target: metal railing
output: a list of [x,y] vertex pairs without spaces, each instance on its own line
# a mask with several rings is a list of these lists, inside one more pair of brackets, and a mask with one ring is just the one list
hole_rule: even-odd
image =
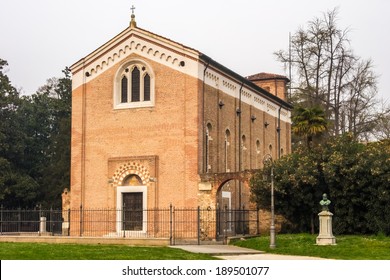
[[39,235],[93,237],[142,238],[169,238],[171,244],[193,243],[198,244],[214,241],[226,242],[227,237],[239,235],[258,235],[260,218],[258,210],[232,209],[225,209],[177,208],[170,206],[169,208],[161,209],[109,209],[85,209],[81,207],[77,209],[59,210],[51,209],[47,210],[41,209],[18,209],[12,210],[0,208],[0,235]]

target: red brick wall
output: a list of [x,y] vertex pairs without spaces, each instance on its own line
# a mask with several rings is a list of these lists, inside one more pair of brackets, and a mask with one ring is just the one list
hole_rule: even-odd
[[[84,208],[113,208],[117,207],[116,196],[116,187],[120,185],[126,170],[130,166],[137,165],[148,190],[148,208],[158,207],[163,208],[172,204],[177,207],[195,207],[200,204],[199,200],[215,202],[215,191],[198,191],[199,173],[225,173],[225,130],[230,130],[228,166],[231,172],[261,168],[264,155],[270,153],[275,160],[278,156],[278,149],[283,149],[283,154],[290,153],[290,124],[280,121],[280,147],[278,147],[277,129],[278,125],[278,107],[270,107],[263,111],[241,101],[241,114],[237,116],[237,110],[240,106],[239,99],[229,95],[221,88],[204,85],[202,81],[160,64],[133,54],[99,75],[88,83],[73,90],[72,101],[72,156],[71,179],[71,208],[77,208],[82,204]],[[133,58],[144,60],[153,70],[155,78],[155,107],[115,110],[113,103],[115,75],[120,66]],[[207,123],[211,125],[209,152],[209,161],[210,169],[206,168],[204,138]],[[243,135],[245,135],[245,151],[240,145]],[[203,112],[202,94],[205,98]],[[220,100],[225,105],[219,106]],[[258,149],[257,140],[260,144]]]
[[[231,136],[229,149],[230,153],[229,155],[232,161],[229,165],[232,172],[249,169],[258,169],[262,167],[262,161],[265,154],[271,154],[275,160],[278,156],[278,135],[277,131],[278,123],[278,117],[273,114],[278,114],[279,106],[272,112],[264,112],[248,104],[241,102],[241,115],[237,114],[236,110],[240,107],[238,99],[212,87],[206,86],[205,102],[206,106],[205,115],[206,124],[211,124],[212,129],[211,134],[212,140],[209,145],[210,161],[211,168],[208,172],[212,173],[225,172],[225,152],[224,148],[225,142],[225,130],[229,129]],[[290,152],[290,124],[280,120],[280,147],[285,155]],[[242,136],[245,135],[245,150],[241,149],[241,159],[239,150],[243,145]],[[260,146],[258,150],[256,143],[259,139]],[[224,104],[222,107],[218,105],[220,100]],[[241,132],[239,127],[240,121],[241,116]],[[252,116],[256,118],[253,121]],[[241,168],[239,165],[240,160]]]
[[[109,160],[113,158],[117,159],[124,158],[121,163],[119,159],[118,166],[137,157],[156,156],[158,161],[154,171],[157,182],[148,184],[148,207],[168,207],[171,202],[177,206],[195,207],[197,203],[198,163],[197,147],[198,139],[198,81],[195,79],[157,63],[143,59],[153,68],[155,79],[155,107],[146,108],[113,110],[113,95],[115,74],[121,63],[107,70],[85,85],[73,90],[72,125],[72,168],[71,175],[72,207],[78,207],[82,203],[85,208],[97,208],[116,207],[115,186],[112,182],[113,170],[109,169]],[[85,153],[85,163],[83,167],[83,156],[82,117],[83,113],[83,90],[85,94]],[[84,180],[83,193],[80,188]],[[157,191],[160,198],[155,199]],[[127,60],[138,56],[132,55]]]

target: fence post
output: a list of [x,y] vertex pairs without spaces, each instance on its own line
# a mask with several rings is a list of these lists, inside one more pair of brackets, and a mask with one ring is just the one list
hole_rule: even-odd
[[82,236],[83,228],[82,229],[83,225],[83,207],[81,203],[80,208],[80,230],[79,234],[80,238]]
[[215,210],[216,212],[215,211],[216,222],[215,233],[216,239],[219,239],[220,237],[220,222],[221,224],[220,209],[218,204],[217,207]]
[[0,217],[1,215],[0,220],[0,233],[2,236],[3,228],[3,205],[1,205],[0,212]]
[[21,230],[21,209],[22,208],[18,207],[18,232],[22,231]]
[[170,226],[169,233],[170,237],[169,235],[170,241],[170,245],[174,245],[173,242],[173,208],[171,203],[170,206],[170,222],[169,220]]
[[71,211],[69,207],[68,212],[68,225],[67,236],[70,236],[70,232],[71,218],[70,220],[71,214],[70,216]]
[[223,231],[223,244],[226,245],[227,243],[227,230],[228,226],[227,222],[228,224],[227,217],[228,213],[227,212],[227,207],[225,204],[224,211],[224,228],[222,229]]
[[247,217],[246,219],[245,205],[243,205],[241,212],[241,223],[242,235],[245,236]]
[[200,245],[200,237],[201,233],[200,224],[201,224],[200,219],[200,206],[198,206],[197,209],[197,244]]
[[49,229],[51,232],[52,237],[54,234],[54,225],[52,219],[53,221],[53,215],[52,210],[53,212],[52,206],[51,206],[49,214]]
[[257,225],[256,230],[257,228],[256,234],[259,235],[260,235],[260,224],[259,217],[260,217],[259,213],[259,209],[257,206],[256,210],[257,208],[256,214],[257,212],[257,220],[256,218]]
[[122,222],[123,238],[127,237],[125,235],[125,205],[126,207],[125,203],[123,203],[122,208]]
[[[42,208],[42,204],[40,204],[38,205],[39,211],[39,215],[38,213],[39,217],[38,219],[39,223],[39,236],[41,236],[42,230],[43,229],[41,219],[43,217]],[[44,228],[46,233],[46,226]]]

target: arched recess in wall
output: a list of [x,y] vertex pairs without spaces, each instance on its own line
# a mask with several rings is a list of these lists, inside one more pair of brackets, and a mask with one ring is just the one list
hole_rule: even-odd
[[214,157],[214,153],[213,136],[213,128],[211,123],[209,121],[206,126],[206,140],[205,138],[206,143],[205,147],[206,151],[205,155],[206,159],[206,172],[210,172],[212,170],[213,166],[212,162]]
[[241,140],[241,169],[239,170],[244,170],[248,168],[247,159],[247,149],[246,136],[244,135],[242,135]]
[[255,168],[258,169],[261,167],[262,160],[261,155],[261,146],[260,141],[258,138],[256,141],[256,145],[255,149],[256,153],[255,159],[256,157]]
[[216,224],[217,232],[217,236],[221,237],[221,235],[226,236],[235,236],[241,234],[247,234],[249,229],[247,222],[248,220],[248,210],[250,206],[250,191],[248,182],[242,181],[238,179],[231,179],[224,182],[217,191],[216,203],[217,213],[217,220]]
[[226,129],[225,132],[224,146],[224,150],[223,152],[224,156],[225,172],[230,172],[231,170],[232,165],[231,146],[231,134],[229,129]]
[[138,175],[134,174],[131,174],[124,178],[124,179],[122,183],[122,186],[138,186],[143,185],[143,183],[141,179]]

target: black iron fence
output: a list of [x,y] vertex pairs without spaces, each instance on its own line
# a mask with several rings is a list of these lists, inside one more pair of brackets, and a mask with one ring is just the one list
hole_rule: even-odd
[[82,209],[84,208],[63,210],[23,209],[11,210],[0,208],[0,235],[39,235],[92,237],[141,238],[169,238],[171,245],[187,243],[202,244],[213,241],[225,242],[228,236],[247,235],[258,235],[260,222],[259,211],[242,209],[237,210],[227,209],[176,208],[172,206],[165,209],[121,209]]

